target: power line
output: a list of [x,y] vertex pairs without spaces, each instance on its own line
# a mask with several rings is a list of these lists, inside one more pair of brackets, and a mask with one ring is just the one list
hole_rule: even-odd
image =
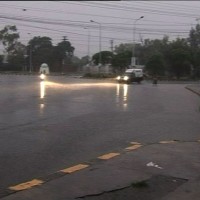
[[119,5],[121,6],[115,5],[110,5],[105,3],[101,3],[95,2],[90,3],[86,1],[87,2],[82,1],[84,2],[78,2],[80,3],[74,2],[59,2],[62,3],[73,4],[78,5],[94,7],[101,8],[120,10],[129,11],[127,12],[132,12],[132,11],[141,13],[141,10],[144,13],[148,13],[160,15],[174,16],[187,17],[191,17],[195,18],[196,16],[196,15],[189,13],[179,13],[167,11],[152,10],[143,8],[137,8],[125,6]]
[[[79,15],[90,16],[94,17],[94,16],[106,18],[110,18],[123,19],[134,20],[130,18],[121,17],[119,17],[108,15],[101,15],[91,14],[87,14],[75,12],[69,12],[69,11],[66,13],[65,11],[46,9],[39,9],[31,8],[30,6],[30,8],[26,6],[28,9],[29,10],[37,11],[42,12],[52,12],[57,13],[61,14],[59,13],[69,14]],[[163,26],[167,26],[166,22],[165,21],[157,20],[144,20],[150,22],[155,22],[159,23],[161,22],[165,22],[165,24],[158,24],[156,25]],[[183,25],[188,25],[190,24],[182,23],[174,22],[173,24],[171,23],[167,25],[171,26]],[[6,7],[10,7],[14,9],[19,9],[19,8],[21,9],[25,7],[23,6],[12,6],[6,5]],[[63,20],[61,19],[58,21],[65,21],[67,20]],[[5,4],[3,4],[4,6],[2,7],[5,7]],[[144,24],[147,25],[148,27],[148,24]],[[68,21],[70,21],[69,19]],[[174,24],[175,23],[177,24]]]
[[[21,21],[32,22],[46,24],[58,25],[67,26],[83,27],[83,25],[84,23],[91,27],[95,28],[99,28],[95,25],[89,25],[89,23],[87,22],[82,21],[81,24],[74,23],[76,24],[70,23],[64,23],[56,22],[48,20],[49,21],[44,20],[32,19],[23,18],[16,16],[15,17],[11,16],[0,15],[0,18],[14,20]],[[110,23],[104,23],[104,25],[102,25],[102,29],[107,30],[112,30],[110,31],[117,30],[121,30],[126,31],[124,30],[131,31],[132,31],[132,27],[125,27],[111,26]],[[151,32],[151,31],[162,32],[166,32],[166,31],[170,33],[185,33],[189,30],[181,31],[177,30],[161,29],[152,29],[154,28],[148,29],[142,28],[138,28],[139,31],[147,31],[147,30]],[[107,26],[108,25],[110,26]]]

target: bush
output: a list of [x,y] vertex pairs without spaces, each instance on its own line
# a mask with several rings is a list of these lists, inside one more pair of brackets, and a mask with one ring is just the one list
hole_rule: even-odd
[[83,75],[83,77],[88,78],[113,78],[117,75],[112,74],[108,74],[98,73],[93,74],[91,73],[87,73]]

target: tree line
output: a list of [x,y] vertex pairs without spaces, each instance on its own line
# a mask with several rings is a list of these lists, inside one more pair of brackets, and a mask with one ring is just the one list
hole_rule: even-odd
[[[154,39],[156,40],[145,39],[143,43],[139,44],[135,44],[134,53],[140,65],[144,65],[147,73],[151,75],[166,76],[175,76],[176,78],[185,77],[200,78],[200,25],[198,24],[193,28],[191,29],[188,35],[188,38],[177,38],[171,42],[168,36],[164,36],[163,39]],[[7,60],[12,70],[26,70],[30,64],[30,59],[32,63],[34,71],[38,71],[40,65],[45,62],[49,64],[51,71],[57,72],[76,71],[78,67],[89,63],[90,59],[86,56],[80,59],[74,56],[75,49],[70,42],[65,39],[56,45],[52,45],[52,39],[48,37],[34,37],[29,41],[27,47],[18,41],[19,37],[16,26],[5,26],[0,32],[0,40],[4,46],[8,56]],[[108,51],[101,51],[101,64],[112,64],[114,71],[121,72],[130,66],[130,63],[132,55],[133,44],[128,43],[115,46],[114,52]],[[93,64],[99,64],[99,52],[92,56]],[[2,66],[2,57],[0,57],[0,66]]]
[[[177,38],[171,42],[168,36],[164,36],[163,39],[154,39],[156,40],[145,39],[142,44],[135,44],[134,50],[134,54],[137,59],[139,64],[145,66],[145,71],[150,75],[155,76],[161,76],[176,77],[178,80],[180,77],[199,78],[200,76],[200,25],[198,23],[195,27],[190,30],[188,38]],[[114,53],[107,51],[101,52],[102,56],[102,62],[106,63],[110,62],[118,71],[122,72],[129,67],[132,55],[133,44],[128,43],[126,44],[121,44],[115,47]],[[97,65],[98,63],[99,52],[92,57]]]
[[3,60],[3,54],[0,58],[0,65],[3,70],[24,71],[29,71],[32,67],[31,71],[39,72],[39,68],[42,63],[48,63],[49,66],[51,66],[51,71],[56,72],[64,72],[76,69],[76,65],[72,61],[75,48],[71,44],[71,43],[64,38],[61,42],[54,46],[52,43],[52,39],[48,37],[39,37],[41,36],[34,37],[29,41],[27,46],[18,41],[20,37],[18,32],[16,26],[8,26],[10,25],[4,27],[0,32],[0,40],[4,46],[5,50],[5,54],[7,55],[6,64]]

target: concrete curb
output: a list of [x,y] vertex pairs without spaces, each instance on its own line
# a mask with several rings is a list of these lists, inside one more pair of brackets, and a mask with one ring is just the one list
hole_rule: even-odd
[[196,85],[190,85],[185,87],[185,88],[194,93],[198,95],[199,97],[200,95],[200,85],[198,84],[199,85],[194,84]]

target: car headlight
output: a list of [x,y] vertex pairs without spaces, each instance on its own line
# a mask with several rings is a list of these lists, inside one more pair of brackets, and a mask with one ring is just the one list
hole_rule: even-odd
[[44,80],[46,76],[43,74],[41,74],[40,77],[43,81]]
[[120,80],[122,78],[119,76],[115,79]]
[[124,79],[126,81],[130,78],[127,76],[125,76]]

